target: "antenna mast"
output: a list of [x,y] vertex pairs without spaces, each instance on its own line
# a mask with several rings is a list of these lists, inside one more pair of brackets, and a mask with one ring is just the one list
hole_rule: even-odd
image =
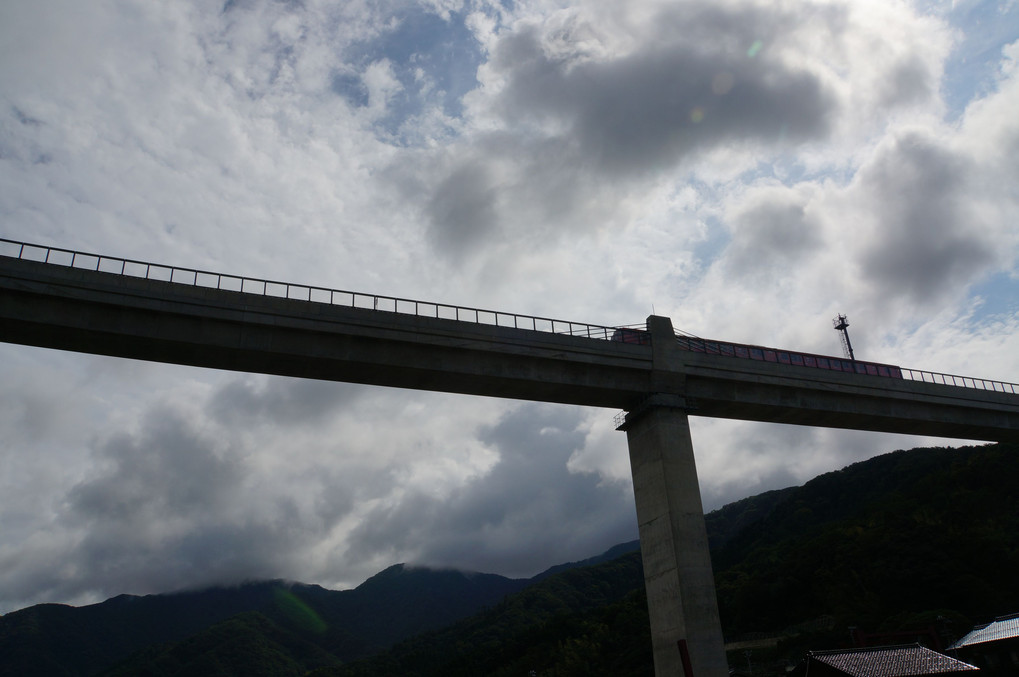
[[848,328],[849,324],[846,315],[838,314],[833,320],[833,324],[835,329],[840,332],[843,348],[844,355],[851,360],[855,360],[854,354],[848,333]]

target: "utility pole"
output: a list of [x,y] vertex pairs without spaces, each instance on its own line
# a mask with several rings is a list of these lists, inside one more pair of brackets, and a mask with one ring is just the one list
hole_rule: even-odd
[[854,354],[848,333],[848,328],[849,324],[846,315],[842,314],[838,314],[833,320],[833,324],[835,329],[840,332],[843,348],[844,355],[851,360],[855,360]]

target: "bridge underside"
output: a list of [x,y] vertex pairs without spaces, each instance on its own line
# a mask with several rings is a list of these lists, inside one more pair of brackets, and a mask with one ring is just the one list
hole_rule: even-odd
[[228,291],[0,257],[0,340],[41,347],[230,370],[517,399],[632,410],[654,393],[681,397],[689,415],[992,441],[1019,441],[1019,395],[777,364],[680,350],[664,328],[651,346]]
[[[929,383],[823,372],[817,375],[798,376],[793,382],[779,374],[761,375],[760,379],[747,379],[745,370],[736,378],[720,373],[717,365],[703,368],[688,362],[686,382],[688,412],[693,415],[800,425],[986,441],[1019,441],[1019,429],[1015,428],[1019,396]],[[818,378],[811,385],[804,384],[807,378]],[[869,380],[879,383],[860,383]],[[774,372],[784,371],[779,367]]]
[[[639,399],[644,390],[640,372],[619,368],[614,383],[582,361],[562,363],[543,351],[522,356],[502,355],[497,366],[486,358],[489,348],[484,339],[462,339],[411,346],[398,338],[335,331],[335,321],[312,321],[301,328],[247,318],[246,322],[208,318],[176,317],[145,310],[121,311],[111,325],[95,328],[73,318],[84,311],[110,319],[108,309],[86,308],[80,303],[42,302],[54,315],[41,322],[19,322],[0,328],[0,340],[32,346],[224,370],[485,396],[621,408]],[[40,298],[24,297],[24,308],[40,306]]]

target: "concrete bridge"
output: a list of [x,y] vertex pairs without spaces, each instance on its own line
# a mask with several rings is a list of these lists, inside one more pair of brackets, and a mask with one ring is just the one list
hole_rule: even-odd
[[651,620],[657,676],[726,677],[727,672],[688,419],[692,415],[993,441],[1019,441],[1019,389],[1017,385],[723,342],[677,337],[669,318],[650,316],[642,329],[624,329],[245,278],[0,240],[0,339],[4,342],[211,368],[507,398],[625,409],[618,426],[627,433]]

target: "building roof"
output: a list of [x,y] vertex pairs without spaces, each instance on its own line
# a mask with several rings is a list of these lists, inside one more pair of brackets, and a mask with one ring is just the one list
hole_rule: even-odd
[[950,650],[977,644],[1005,639],[1019,638],[1019,614],[996,618],[994,622],[976,627],[969,633],[949,647]]
[[958,660],[916,644],[909,645],[830,651],[817,651],[808,653],[808,660],[816,661],[853,677],[904,677],[972,671],[978,671],[977,667]]

